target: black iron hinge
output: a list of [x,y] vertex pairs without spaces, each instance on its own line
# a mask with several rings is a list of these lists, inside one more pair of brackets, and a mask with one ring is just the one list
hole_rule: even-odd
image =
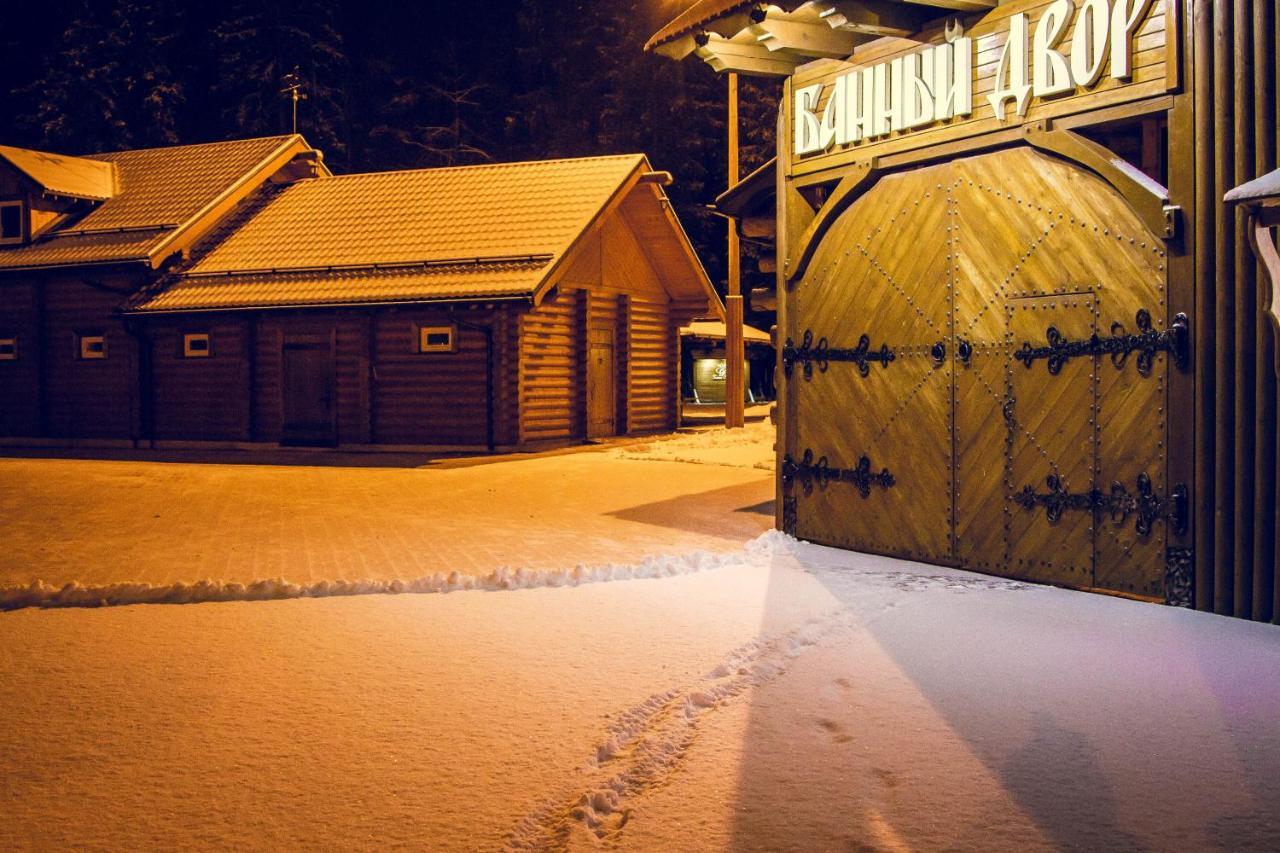
[[805,449],[799,463],[788,454],[783,458],[782,477],[784,488],[798,482],[806,495],[811,493],[815,485],[820,489],[824,489],[832,482],[845,482],[855,486],[863,498],[869,497],[873,485],[886,490],[895,485],[896,479],[886,467],[874,474],[869,456],[862,455],[854,469],[843,469],[831,466],[825,455],[816,459],[811,449]]
[[1139,309],[1135,319],[1138,332],[1130,334],[1119,322],[1112,324],[1110,336],[1093,335],[1084,340],[1069,340],[1055,327],[1049,327],[1046,334],[1047,345],[1035,346],[1027,341],[1013,356],[1030,368],[1036,360],[1045,359],[1050,374],[1057,375],[1071,358],[1109,355],[1116,369],[1122,369],[1131,353],[1138,352],[1137,368],[1141,375],[1149,375],[1153,367],[1155,354],[1160,351],[1168,352],[1176,366],[1182,371],[1188,368],[1190,353],[1189,320],[1185,314],[1179,313],[1168,330],[1156,331],[1152,326],[1151,314],[1145,309]]
[[866,377],[870,374],[870,363],[877,362],[885,367],[896,358],[895,353],[886,343],[877,350],[872,350],[869,336],[863,334],[855,348],[843,348],[831,347],[825,336],[815,342],[812,330],[805,330],[801,344],[798,348],[789,337],[785,343],[782,355],[785,375],[791,377],[795,363],[802,363],[805,379],[812,379],[815,364],[820,372],[826,372],[830,362],[847,362],[856,364],[861,376]]
[[1081,493],[1067,492],[1058,474],[1050,475],[1046,481],[1048,492],[1039,494],[1030,484],[1010,498],[1029,512],[1043,506],[1050,523],[1057,522],[1065,511],[1083,511],[1099,515],[1109,515],[1118,526],[1124,524],[1131,515],[1136,516],[1135,531],[1142,536],[1149,535],[1155,522],[1162,519],[1169,524],[1171,533],[1180,534],[1186,531],[1188,520],[1188,491],[1185,485],[1178,484],[1168,496],[1155,495],[1150,477],[1145,472],[1137,478],[1136,492],[1130,492],[1126,486],[1118,481],[1113,482],[1109,493],[1097,488]]

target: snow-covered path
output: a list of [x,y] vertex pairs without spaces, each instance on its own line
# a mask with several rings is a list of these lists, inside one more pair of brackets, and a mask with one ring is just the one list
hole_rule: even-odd
[[518,590],[6,613],[0,621],[0,847],[358,847],[695,850],[996,849],[1275,849],[1280,841],[1280,629],[1211,616],[818,548],[785,546],[716,568],[668,577]]

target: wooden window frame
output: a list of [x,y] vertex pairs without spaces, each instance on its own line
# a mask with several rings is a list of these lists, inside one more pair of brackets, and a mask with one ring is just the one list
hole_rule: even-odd
[[[106,332],[85,332],[76,334],[76,351],[77,359],[81,361],[90,361],[105,360],[109,357]],[[99,339],[101,343],[101,352],[86,351],[86,343],[92,339]]]
[[[197,332],[183,332],[179,355],[184,359],[209,359],[213,357],[212,336],[210,332],[201,331]],[[191,344],[193,339],[203,338],[205,346],[203,350],[193,350]]]
[[25,199],[6,198],[8,199],[0,199],[0,210],[11,207],[16,207],[19,212],[19,234],[15,237],[6,237],[0,234],[0,246],[11,246],[22,245],[27,242],[28,229],[27,214],[27,205]]
[[[419,324],[414,326],[416,331],[415,350],[418,354],[451,354],[457,352],[457,328],[455,324]],[[428,337],[432,335],[436,335],[447,332],[449,340],[447,345],[432,345],[427,343]]]
[[12,351],[7,353],[0,351],[0,361],[19,361],[19,339],[17,335],[4,335],[0,337],[0,348],[8,345]]

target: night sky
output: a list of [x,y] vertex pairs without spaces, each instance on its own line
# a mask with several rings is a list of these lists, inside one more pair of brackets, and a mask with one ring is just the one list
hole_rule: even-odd
[[[597,2],[529,0],[492,0],[482,3],[321,0],[174,4],[147,0],[48,0],[39,4],[0,4],[0,143],[74,154],[282,133],[290,130],[289,100],[280,93],[282,76],[296,67],[305,84],[298,128],[339,173],[639,151],[677,177],[670,194],[713,279],[724,285],[723,220],[705,210],[726,183],[725,82],[693,57],[680,63],[642,52],[644,41],[686,4],[683,0]],[[767,81],[744,81],[742,174],[772,156],[778,85]],[[751,287],[754,263],[744,262],[745,286]]]

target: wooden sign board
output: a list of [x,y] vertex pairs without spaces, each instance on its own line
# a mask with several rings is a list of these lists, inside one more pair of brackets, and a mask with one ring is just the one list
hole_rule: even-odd
[[[944,22],[909,39],[885,38],[868,45],[849,61],[819,60],[796,69],[786,101],[786,138],[779,143],[791,146],[789,175],[799,177],[888,155],[929,147],[1059,117],[1106,108],[1166,94],[1179,87],[1177,47],[1178,0],[1016,0],[993,10],[960,35],[953,21]],[[833,121],[827,111],[834,92],[853,85],[851,72],[876,71],[892,82],[895,60],[903,58],[929,75],[929,62],[942,51],[930,50],[947,44],[970,51],[967,63],[962,56],[955,67],[969,67],[972,82],[959,100],[968,102],[968,115],[961,108],[951,117],[918,126],[880,134],[852,133],[809,152],[797,147],[797,109],[809,108],[809,129],[825,118],[829,138]],[[1127,4],[1136,16],[1125,50],[1131,64],[1122,77],[1113,76],[1111,52],[1081,49],[1081,57],[1102,55],[1092,81],[1063,87],[1058,73],[1060,91],[1052,95],[1030,95],[1021,114],[1014,99],[1002,104],[1004,116],[999,117],[989,97],[1011,81],[1006,45],[1012,32],[1025,25],[1026,43],[1025,79],[1029,85],[1044,60],[1044,48],[1057,52],[1059,67],[1072,65],[1074,42],[1084,32],[1099,31],[1083,18],[1106,9],[1108,23],[1115,6]],[[1107,29],[1107,38],[1116,39],[1116,31]],[[811,136],[803,148],[814,149]]]

